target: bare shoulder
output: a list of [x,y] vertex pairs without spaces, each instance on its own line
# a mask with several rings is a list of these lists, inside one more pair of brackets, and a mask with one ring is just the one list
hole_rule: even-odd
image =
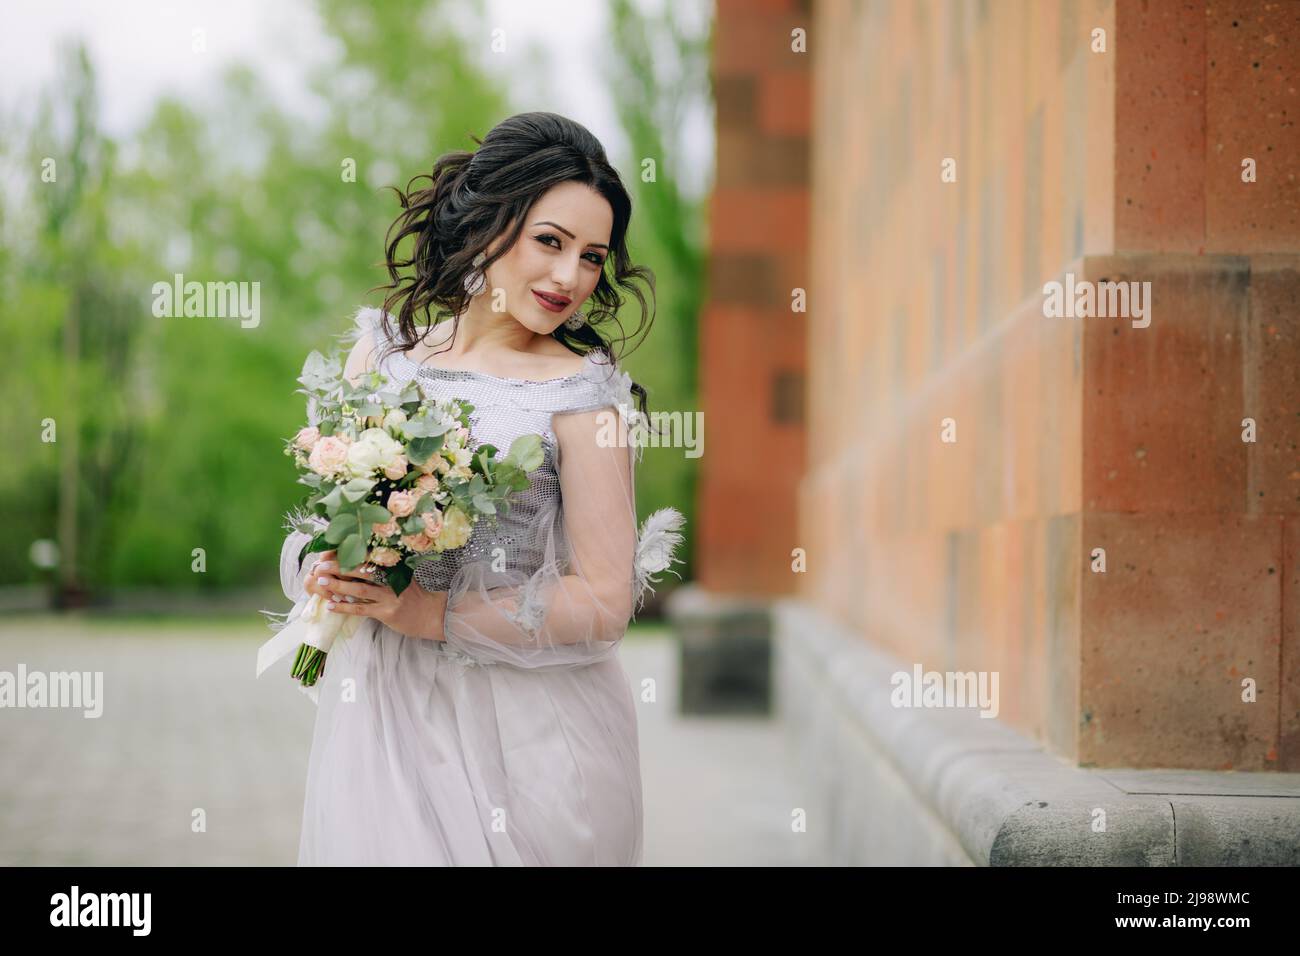
[[549,337],[545,342],[541,343],[536,353],[539,364],[539,374],[535,377],[542,378],[563,377],[581,372],[586,362],[586,356],[576,354],[554,339]]
[[586,358],[576,354],[550,336],[538,338],[527,351],[509,353],[490,363],[493,367],[485,370],[478,365],[483,361],[465,363],[463,359],[450,359],[440,352],[451,343],[451,322],[443,321],[427,329],[420,339],[420,346],[408,355],[417,362],[427,362],[436,355],[435,364],[443,368],[473,367],[490,374],[523,379],[542,380],[565,377],[582,372]]
[[355,385],[360,376],[374,368],[376,350],[373,330],[366,330],[354,344],[346,362],[343,374],[345,379]]
[[537,378],[557,378],[575,375],[583,371],[586,361],[586,357],[577,355],[565,349],[562,354],[558,354],[548,359],[547,367],[540,372]]

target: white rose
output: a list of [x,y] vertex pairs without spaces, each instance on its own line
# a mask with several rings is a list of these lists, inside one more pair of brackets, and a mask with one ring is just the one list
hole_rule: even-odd
[[347,463],[347,470],[353,477],[367,477],[380,467],[381,451],[375,443],[364,439],[358,439],[348,448]]
[[408,418],[404,411],[399,408],[389,411],[384,418],[383,423],[384,428],[390,430],[396,434],[400,434],[401,431],[399,426],[407,422]]
[[404,450],[402,444],[393,438],[381,428],[369,428],[362,432],[349,450],[348,459],[348,468],[355,477],[369,477],[375,470],[395,467]]

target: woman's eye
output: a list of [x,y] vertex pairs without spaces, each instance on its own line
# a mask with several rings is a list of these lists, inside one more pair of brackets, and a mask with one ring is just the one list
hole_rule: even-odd
[[[598,267],[602,267],[604,263],[604,258],[597,253],[591,253],[587,255],[589,260]],[[535,238],[539,241],[546,245],[545,240],[555,240],[558,248],[559,239],[551,234],[544,234]]]

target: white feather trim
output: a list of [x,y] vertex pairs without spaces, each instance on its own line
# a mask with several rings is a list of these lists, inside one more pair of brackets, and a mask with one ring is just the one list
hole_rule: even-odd
[[[643,604],[647,591],[652,592],[651,582],[658,583],[660,579],[652,575],[670,569],[673,563],[682,563],[682,559],[674,557],[676,548],[683,540],[683,535],[678,533],[685,523],[685,517],[674,508],[662,508],[649,515],[643,523],[638,538],[634,570],[636,577],[636,606],[638,611]],[[678,571],[671,571],[679,577]]]

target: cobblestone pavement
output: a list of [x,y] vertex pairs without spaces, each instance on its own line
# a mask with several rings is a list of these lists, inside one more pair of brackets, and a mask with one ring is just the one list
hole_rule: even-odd
[[[0,671],[103,671],[103,716],[88,720],[81,709],[0,707],[0,865],[294,865],[296,858],[304,784],[315,706],[283,679],[253,677],[256,647],[271,634],[261,623],[111,621],[49,616],[13,616],[0,622]],[[645,809],[645,865],[799,865],[807,862],[808,836],[790,832],[791,809],[799,804],[790,756],[779,723],[762,719],[683,717],[676,713],[676,645],[664,631],[629,635],[620,653],[636,692],[646,677],[654,677],[659,700],[638,703]],[[197,833],[192,823],[201,808],[207,829]]]

